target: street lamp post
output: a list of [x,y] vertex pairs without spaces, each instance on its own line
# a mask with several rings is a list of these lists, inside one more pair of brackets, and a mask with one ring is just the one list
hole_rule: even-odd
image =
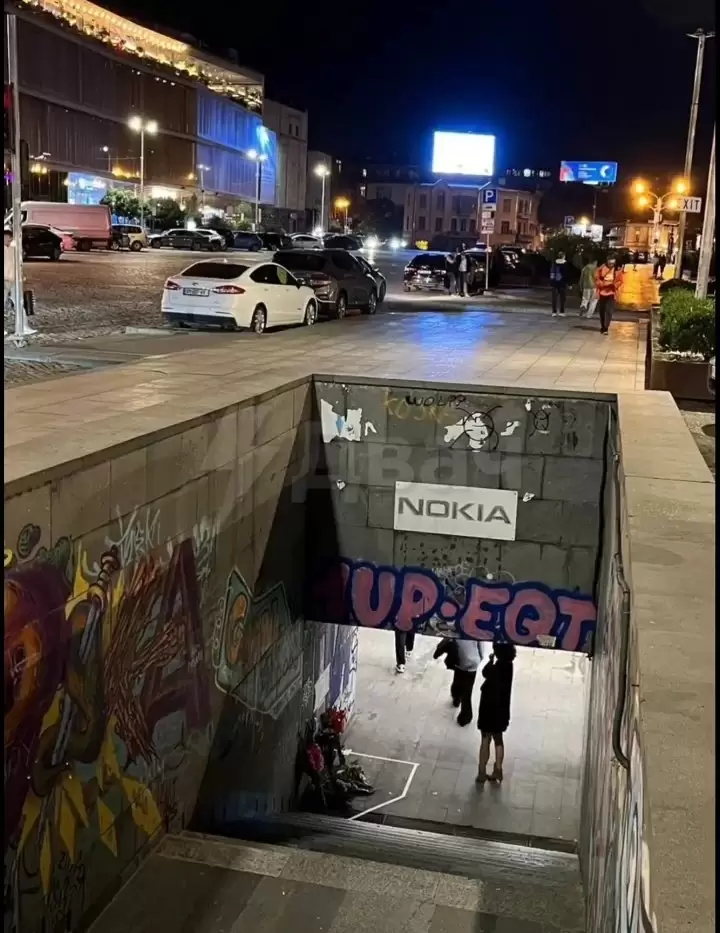
[[139,116],[133,116],[128,120],[128,125],[130,129],[140,134],[140,170],[139,188],[140,210],[140,225],[144,228],[144,174],[145,152],[145,134],[155,135],[158,131],[158,123],[154,120],[145,120]]
[[716,193],[715,165],[716,145],[716,127],[714,127],[707,187],[705,211],[703,221],[696,289],[696,298],[707,298],[707,291],[711,260],[714,247],[715,233]]
[[260,221],[261,182],[261,168],[262,164],[267,158],[266,154],[260,153],[256,150],[249,150],[246,154],[249,159],[255,162],[256,168],[255,193],[255,211],[254,228],[253,232],[257,232],[259,227]]
[[315,168],[315,174],[321,178],[321,201],[320,220],[319,227],[324,233],[325,223],[325,189],[326,179],[330,173],[330,169],[325,164],[318,164]]
[[205,194],[204,175],[205,171],[209,171],[211,166],[203,164],[198,164],[197,168],[200,174],[201,200],[201,208],[205,208]]
[[102,152],[107,156],[107,167],[108,173],[111,173],[112,167],[112,152],[109,146],[105,145],[101,147]]
[[680,206],[679,196],[686,196],[688,192],[688,185],[684,180],[680,179],[674,183],[672,190],[662,195],[658,195],[651,191],[643,181],[637,180],[633,185],[633,190],[638,196],[638,206],[642,208],[651,207],[653,211],[653,217],[652,252],[657,255],[662,219],[663,210],[679,210]]
[[350,201],[346,198],[343,197],[336,199],[335,204],[336,209],[344,212],[344,232],[347,233],[348,231],[348,210],[350,205]]
[[[694,33],[687,36],[698,40],[698,44],[691,105],[684,169],[684,174],[687,179],[691,178],[695,136],[705,48],[706,39],[714,37],[714,32],[706,32],[701,28]],[[681,212],[679,218],[677,253],[675,274],[677,278],[682,278],[682,261],[684,245],[686,216],[685,212]]]

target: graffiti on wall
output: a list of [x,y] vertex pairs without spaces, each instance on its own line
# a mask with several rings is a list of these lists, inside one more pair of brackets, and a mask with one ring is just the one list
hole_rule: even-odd
[[219,621],[213,642],[216,686],[250,711],[265,714],[276,720],[302,686],[302,643],[296,644],[292,634],[295,630],[291,627],[292,619],[284,587],[280,582],[259,595],[254,595],[238,569],[231,570],[227,585],[222,617]]
[[[177,813],[173,783],[192,741],[206,733],[210,717],[193,540],[187,539],[169,548],[159,548],[159,522],[156,513],[135,513],[108,538],[108,546],[100,554],[88,554],[81,542],[62,537],[51,546],[43,544],[38,526],[25,525],[14,544],[5,548],[4,586],[6,930],[41,929],[52,931],[74,928],[82,911],[92,852],[98,844],[125,864],[136,855],[137,846],[173,821]],[[118,832],[119,821],[130,818],[136,833]]]
[[480,640],[506,639],[520,645],[556,648],[572,651],[585,651],[589,649],[596,622],[596,608],[591,597],[575,592],[552,590],[540,583],[480,580],[472,577],[467,579],[461,601],[432,571],[420,568],[383,566],[366,562],[343,559],[311,591],[307,616],[321,621],[370,627],[436,633],[435,620],[441,620],[444,633]]

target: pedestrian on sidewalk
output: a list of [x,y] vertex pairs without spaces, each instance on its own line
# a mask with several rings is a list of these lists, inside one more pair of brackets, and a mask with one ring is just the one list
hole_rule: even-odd
[[10,311],[13,307],[13,296],[15,284],[16,249],[13,240],[12,231],[6,227],[4,230],[4,311]]
[[396,673],[401,674],[405,672],[406,662],[414,649],[415,635],[414,631],[405,631],[395,630]]
[[598,269],[596,277],[597,301],[597,309],[599,314],[601,333],[607,335],[623,279],[623,272],[617,268],[615,256],[610,255],[602,266]]
[[444,638],[434,653],[436,659],[445,654],[446,658],[445,665],[454,672],[450,690],[453,706],[460,709],[457,719],[457,724],[463,727],[469,724],[473,720],[472,695],[478,669],[482,660],[482,650],[480,641],[472,639],[460,639]]
[[566,260],[565,253],[560,251],[551,266],[550,273],[550,277],[552,300],[552,317],[561,316],[565,316],[565,308],[569,269],[569,265]]
[[667,257],[665,253],[662,253],[658,259],[658,277],[661,281],[664,277],[664,270],[666,266],[667,262]]
[[448,295],[454,294],[456,289],[457,261],[455,254],[447,254],[445,260],[445,282]]
[[467,297],[467,283],[468,261],[467,257],[460,247],[458,247],[457,254],[457,294],[462,297]]
[[[503,780],[504,742],[504,735],[510,723],[513,668],[516,652],[514,645],[503,643],[495,643],[491,657],[482,672],[484,680],[482,685],[478,721],[478,728],[481,734],[477,783],[481,784],[489,780],[499,783]],[[491,741],[495,748],[495,761],[492,773],[487,775]]]
[[593,316],[597,302],[595,280],[598,268],[596,259],[590,259],[583,267],[581,271],[580,282],[581,299],[580,310],[580,317],[586,316],[589,318]]
[[633,254],[632,261],[632,270],[633,272],[637,271],[637,265],[639,261],[639,251],[635,250]]

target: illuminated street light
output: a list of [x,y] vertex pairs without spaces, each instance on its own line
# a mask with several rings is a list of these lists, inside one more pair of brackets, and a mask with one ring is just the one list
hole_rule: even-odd
[[689,189],[689,185],[685,178],[675,179],[672,190],[660,196],[651,191],[645,182],[639,179],[634,182],[632,186],[634,193],[641,195],[637,200],[637,207],[642,208],[652,207],[653,213],[653,251],[656,255],[659,241],[663,210],[681,210],[682,202],[678,199],[677,195],[685,195]]
[[247,158],[256,163],[256,182],[255,189],[256,193],[255,202],[255,209],[254,232],[258,231],[260,220],[261,179],[261,167],[263,162],[267,160],[267,155],[263,153],[258,153],[256,149],[251,149],[246,152]]
[[336,199],[334,203],[336,209],[345,212],[345,222],[344,226],[345,232],[346,234],[348,230],[348,210],[350,205],[350,201],[346,197],[341,197]]
[[128,127],[135,132],[140,133],[140,177],[139,181],[140,193],[140,226],[144,227],[144,172],[145,150],[145,134],[154,135],[158,132],[159,127],[157,121],[153,120],[145,120],[141,117],[137,115],[132,115],[128,121]]
[[584,216],[579,218],[579,221],[580,225],[587,227],[588,226],[590,222],[588,217]]
[[315,166],[314,171],[321,179],[321,199],[320,222],[319,226],[321,231],[323,230],[325,223],[325,188],[326,178],[330,175],[330,171],[329,167],[322,163]]
[[210,171],[210,166],[203,164],[198,164],[197,168],[200,174],[201,200],[201,207],[205,207],[205,196],[204,175],[205,171]]

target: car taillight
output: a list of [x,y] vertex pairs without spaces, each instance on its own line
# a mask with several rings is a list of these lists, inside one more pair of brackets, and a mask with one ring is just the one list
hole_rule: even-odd
[[166,280],[164,287],[165,290],[180,290],[181,286],[171,280]]
[[214,294],[230,294],[237,295],[245,293],[245,289],[241,287],[232,285],[224,285],[215,288],[212,290]]

